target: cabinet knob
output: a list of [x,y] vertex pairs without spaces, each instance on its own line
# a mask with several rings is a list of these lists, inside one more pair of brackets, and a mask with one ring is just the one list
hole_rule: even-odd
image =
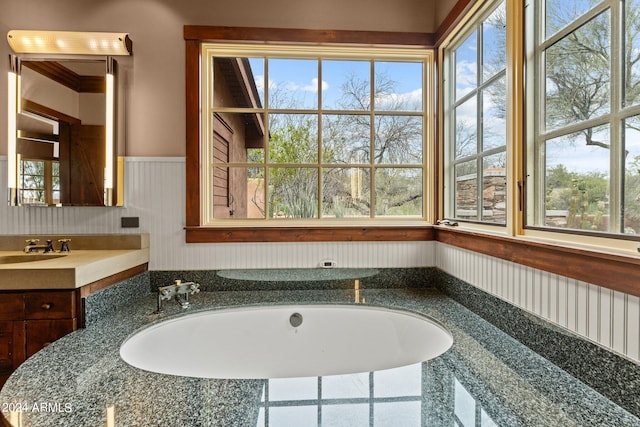
[[43,303],[41,306],[42,309],[45,310],[50,310],[52,306],[52,304],[50,303]]

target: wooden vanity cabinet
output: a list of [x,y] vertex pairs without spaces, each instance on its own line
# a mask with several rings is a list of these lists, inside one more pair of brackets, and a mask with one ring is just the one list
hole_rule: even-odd
[[0,292],[0,387],[4,384],[11,373],[26,359],[55,340],[77,329],[79,316],[78,305],[79,293],[75,290],[38,290],[36,291],[6,291]]

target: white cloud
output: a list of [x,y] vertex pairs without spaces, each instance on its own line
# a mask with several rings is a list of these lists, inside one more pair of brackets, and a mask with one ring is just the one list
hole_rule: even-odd
[[397,106],[402,106],[402,110],[418,110],[422,104],[423,93],[421,88],[405,93],[392,93],[378,94],[376,101],[376,107],[386,109],[396,109]]
[[259,75],[254,77],[256,88],[260,91],[264,90],[264,75]]
[[[318,93],[318,78],[313,78],[310,84],[302,86],[295,83],[291,82],[289,86],[292,90],[301,90],[307,92]],[[329,88],[329,84],[325,81],[322,81],[322,90],[326,90]]]

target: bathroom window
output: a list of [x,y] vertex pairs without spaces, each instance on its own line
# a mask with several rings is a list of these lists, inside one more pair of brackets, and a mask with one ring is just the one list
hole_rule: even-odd
[[596,234],[637,235],[640,231],[640,60],[640,0],[626,0],[584,1],[580,0],[531,0],[526,21],[531,24],[532,31],[528,41],[529,70],[527,96],[536,108],[528,121],[527,180],[527,225],[533,227]]
[[444,78],[445,99],[444,103],[445,191],[445,217],[459,220],[500,224],[506,224],[506,192],[507,188],[506,167],[506,27],[505,2],[493,3],[457,35],[444,50],[445,59]]
[[201,225],[352,224],[390,221],[425,221],[428,171],[426,164],[426,148],[433,132],[430,113],[432,52],[426,49],[372,48],[310,46],[203,43],[201,49],[202,73],[201,98],[202,106],[200,159]]
[[19,163],[20,195],[20,203],[24,205],[55,205],[60,203],[60,175],[59,162],[47,160],[39,160],[21,159]]

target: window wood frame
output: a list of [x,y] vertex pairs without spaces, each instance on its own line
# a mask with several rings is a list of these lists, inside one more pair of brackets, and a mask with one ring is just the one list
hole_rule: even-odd
[[387,32],[331,30],[277,29],[249,27],[192,26],[187,24],[184,28],[185,50],[186,109],[186,222],[186,243],[231,242],[372,241],[414,241],[433,240],[433,235],[430,224],[372,225],[357,224],[351,225],[308,225],[224,226],[203,226],[201,219],[200,143],[201,139],[201,46],[203,42],[219,41],[254,42],[280,42],[302,44],[326,44],[372,46],[399,46],[434,49],[435,35],[431,33]]

